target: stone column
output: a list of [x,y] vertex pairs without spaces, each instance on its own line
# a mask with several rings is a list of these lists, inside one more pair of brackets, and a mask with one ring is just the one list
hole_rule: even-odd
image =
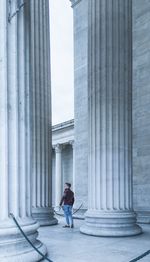
[[73,141],[68,142],[71,144],[73,153],[72,155],[73,159],[73,163],[72,174],[72,179],[73,183],[72,188],[74,193],[75,191],[75,142]]
[[74,123],[75,150],[75,195],[75,202],[74,206],[78,208],[83,202],[82,212],[86,212],[88,204],[87,198],[88,200],[88,147],[87,143],[88,137],[88,86],[87,88],[88,80],[88,61],[87,57],[88,37],[88,0],[71,0],[73,10],[74,28],[74,84],[75,88],[74,89],[74,108],[75,106],[74,112],[75,116]]
[[30,116],[31,112],[30,107],[30,102],[31,94],[29,84],[29,8],[28,1],[24,1],[25,4],[20,8],[18,4],[19,1],[11,1],[1,0],[0,3],[0,86],[0,165],[1,169],[0,176],[0,261],[13,262],[20,261],[25,262],[38,261],[42,257],[34,251],[21,234],[9,214],[13,213],[25,233],[36,247],[45,254],[46,252],[46,248],[41,242],[37,240],[38,232],[37,233],[38,226],[37,222],[32,219],[31,214],[31,164],[30,159],[31,155],[30,144],[31,140],[30,123]]
[[133,0],[133,66],[133,93],[132,98],[133,108],[133,194],[134,192],[133,202],[135,210],[137,213],[137,219],[138,223],[150,223],[150,196],[149,192],[150,188],[150,145],[149,141],[150,135],[150,89],[149,85],[150,79],[149,69],[150,67],[150,47],[149,49],[150,37],[149,31],[150,25],[150,1]]
[[32,196],[32,214],[35,220],[36,220],[43,226],[56,224],[58,222],[54,217],[52,206],[52,183],[51,150],[52,152],[51,143],[51,97],[50,82],[51,84],[50,75],[50,61],[49,20],[49,0],[31,0],[31,44],[31,56],[32,84],[33,89],[32,98],[32,109],[33,113],[32,118],[32,165],[33,185]]
[[131,43],[132,35],[132,23],[131,25],[132,16],[131,12],[132,8],[132,0],[89,0],[89,39],[88,48],[89,70],[88,92],[89,126],[89,159],[88,176],[89,174],[88,189],[89,199],[88,206],[88,210],[85,216],[85,224],[81,228],[81,232],[86,234],[98,236],[126,236],[135,235],[141,233],[140,227],[136,225],[136,217],[132,205],[132,182],[131,139],[132,121],[131,117],[132,85],[132,47]]
[[61,199],[61,189],[62,173],[62,155],[61,157],[62,151],[62,145],[58,144],[55,147],[54,145],[55,151],[55,206],[58,207]]

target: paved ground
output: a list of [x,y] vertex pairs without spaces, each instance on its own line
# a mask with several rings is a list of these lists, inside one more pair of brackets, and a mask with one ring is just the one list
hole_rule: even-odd
[[[82,220],[75,220],[75,229],[66,228],[62,228],[63,222],[64,222],[62,218],[59,218],[59,223],[57,226],[45,227],[41,227],[39,231],[39,237],[41,241],[45,243],[48,249],[48,253],[50,258],[53,262],[128,262],[132,259],[140,255],[146,251],[150,249],[150,225],[142,225],[143,230],[143,234],[133,237],[118,238],[104,237],[94,237],[85,235],[80,233],[79,228],[85,222]],[[143,262],[150,262],[150,254],[144,258],[138,261]]]

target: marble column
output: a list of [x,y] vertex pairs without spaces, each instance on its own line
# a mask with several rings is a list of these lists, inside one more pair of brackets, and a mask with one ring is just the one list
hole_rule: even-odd
[[89,127],[88,125],[89,135],[89,160],[88,173],[89,177],[88,186],[88,192],[89,196],[88,205],[88,210],[85,215],[85,223],[80,229],[82,233],[98,236],[129,236],[141,233],[141,228],[136,223],[136,217],[133,210],[132,197],[132,166],[131,149],[132,143],[131,139],[132,121],[131,116],[132,110],[131,106],[132,96],[132,26],[131,22],[132,18],[132,0],[89,0],[89,31],[88,54],[89,70],[88,91]]
[[51,97],[50,82],[51,84],[50,75],[50,60],[49,17],[49,0],[30,0],[31,10],[31,39],[30,43],[31,49],[31,62],[30,60],[31,68],[31,80],[33,89],[32,96],[32,164],[33,187],[32,194],[32,214],[34,219],[38,221],[41,226],[52,225],[57,223],[57,221],[54,217],[52,206],[52,180],[51,153],[52,149],[51,144]]
[[60,144],[56,144],[58,145],[54,146],[55,150],[55,206],[58,207],[61,199],[62,194],[61,192],[62,182],[61,184],[62,178],[62,145]]
[[150,36],[149,32],[150,24],[150,1],[133,0],[133,66],[133,93],[132,97],[133,113],[133,201],[134,207],[137,213],[137,219],[138,223],[146,223],[150,224],[150,193],[149,195],[150,187],[150,141],[149,143],[150,137],[150,85],[149,87],[150,79],[150,75],[149,71],[150,65]]
[[73,141],[71,141],[69,142],[72,147],[72,153],[73,151],[72,156],[73,160],[72,164],[73,162],[72,167],[72,179],[73,183],[72,188],[73,192],[75,192],[75,142]]
[[87,55],[88,49],[87,51],[88,45],[88,0],[71,0],[73,10],[73,14],[74,40],[74,97],[74,126],[75,148],[75,194],[75,202],[74,206],[78,208],[83,202],[82,211],[83,212],[87,211],[88,201],[88,147],[87,143],[88,139],[88,82],[88,60]]
[[16,0],[12,1],[2,0],[0,2],[0,90],[0,165],[1,169],[0,176],[0,261],[14,262],[19,261],[23,262],[28,261],[28,262],[39,261],[41,258],[26,241],[16,226],[9,214],[13,213],[23,230],[32,242],[41,252],[46,253],[46,248],[37,238],[38,234],[37,230],[39,226],[37,222],[32,219],[31,214],[31,163],[30,159],[31,155],[30,144],[31,144],[30,119],[30,102],[31,94],[29,84],[29,13],[30,11],[28,1],[24,1],[25,4],[20,8]]

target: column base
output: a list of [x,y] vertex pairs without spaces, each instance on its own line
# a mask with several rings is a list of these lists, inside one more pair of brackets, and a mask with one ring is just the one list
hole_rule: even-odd
[[[30,245],[27,241],[22,235],[19,230],[14,224],[14,221],[9,220],[2,223],[1,221],[0,226],[0,261],[3,262],[34,262],[38,261],[42,258],[41,257]],[[27,236],[34,245],[37,248],[45,255],[47,252],[46,246],[38,240],[37,239],[38,234],[37,230],[39,226],[37,222],[31,219],[24,220],[17,219],[22,229]]]
[[38,222],[40,226],[49,226],[58,224],[58,220],[54,217],[54,213],[53,208],[32,208],[32,217]]
[[136,211],[137,217],[137,222],[143,224],[150,224],[150,211]]
[[142,229],[136,224],[136,216],[134,212],[128,212],[122,211],[115,212],[117,211],[111,212],[113,211],[104,212],[91,210],[86,212],[85,217],[85,224],[80,228],[80,232],[86,234],[93,236],[106,236],[113,237],[132,236],[137,235],[141,233],[142,233]]

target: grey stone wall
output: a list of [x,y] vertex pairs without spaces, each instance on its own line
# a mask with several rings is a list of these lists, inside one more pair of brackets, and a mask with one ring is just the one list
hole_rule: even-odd
[[134,192],[134,206],[135,210],[150,211],[150,0],[133,0],[133,170]]
[[74,89],[75,89],[74,93],[75,105],[75,193],[76,199],[75,208],[83,202],[84,208],[87,208],[88,173],[88,148],[87,143],[88,139],[87,116],[88,118],[87,93],[87,55],[88,25],[88,0],[82,0],[77,3],[73,8],[74,12],[74,69],[75,85]]

